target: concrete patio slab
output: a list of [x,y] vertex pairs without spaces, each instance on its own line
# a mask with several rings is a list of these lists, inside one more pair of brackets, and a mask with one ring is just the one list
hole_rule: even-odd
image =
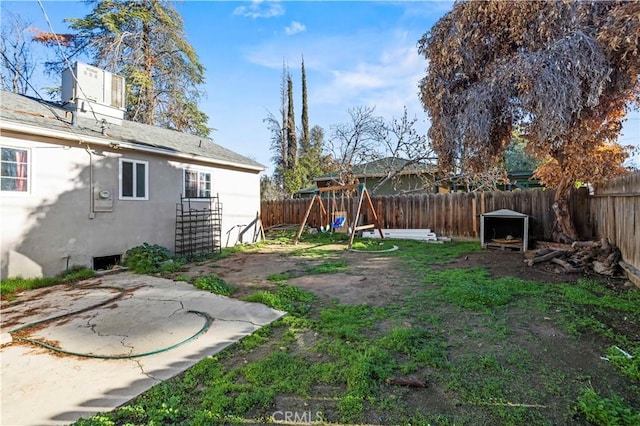
[[[125,272],[89,280],[76,287],[58,286],[27,292],[12,303],[3,305],[1,321],[2,344],[0,348],[1,390],[0,425],[53,425],[68,424],[80,418],[115,408],[160,382],[178,374],[207,356],[211,356],[285,314],[260,304],[243,302],[201,291],[186,283]],[[67,352],[63,353],[18,340],[17,337],[39,340]],[[16,331],[10,336],[7,332],[32,323],[55,317],[59,318]],[[68,355],[78,352],[89,356]],[[96,308],[89,308],[99,303],[105,304]]]

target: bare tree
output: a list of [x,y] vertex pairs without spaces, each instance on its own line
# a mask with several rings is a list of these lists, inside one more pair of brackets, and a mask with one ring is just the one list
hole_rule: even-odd
[[376,156],[390,160],[384,163],[385,175],[371,190],[373,194],[388,181],[393,181],[395,188],[402,183],[403,177],[415,175],[417,186],[408,190],[421,191],[433,184],[433,167],[436,157],[426,135],[419,134],[415,128],[418,118],[408,118],[407,108],[405,106],[403,115],[400,119],[393,117],[390,123],[385,123],[384,127],[380,133],[381,143]]
[[36,65],[33,59],[31,51],[32,41],[31,26],[31,22],[23,20],[19,15],[11,14],[6,14],[3,18],[1,34],[0,53],[0,79],[3,90],[9,91],[21,94],[26,95],[29,90],[29,85],[33,75]]
[[357,181],[354,171],[354,166],[371,165],[375,170],[371,171],[377,175],[383,174],[382,178],[370,191],[374,193],[390,180],[396,188],[407,176],[417,177],[415,187],[407,190],[422,191],[433,183],[434,153],[426,136],[419,133],[416,129],[417,118],[409,118],[406,107],[401,118],[393,118],[388,122],[376,115],[374,107],[357,107],[348,111],[352,121],[333,126],[330,144],[335,167],[337,171],[336,184],[351,184]]
[[386,132],[383,118],[375,115],[375,107],[356,107],[347,111],[352,121],[332,126],[332,132],[329,142],[330,147],[337,171],[336,183],[340,185],[355,183],[355,178],[353,174],[353,165],[377,158],[378,147]]

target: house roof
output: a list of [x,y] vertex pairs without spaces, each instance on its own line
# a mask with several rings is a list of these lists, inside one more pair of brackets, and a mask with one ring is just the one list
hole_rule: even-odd
[[77,117],[77,126],[72,126],[69,112],[57,103],[49,102],[5,91],[0,91],[0,128],[6,128],[9,122],[24,125],[26,130],[30,127],[50,130],[75,135],[77,139],[81,138],[86,142],[85,138],[111,144],[125,144],[133,149],[151,150],[165,155],[205,162],[260,171],[266,168],[262,164],[219,145],[209,139],[169,129],[123,120],[122,125],[109,124],[103,134],[102,123],[81,116]]
[[[424,173],[430,172],[431,166],[424,163],[411,163],[411,160],[393,157],[392,156],[353,166],[353,173],[356,178],[375,177],[382,177],[387,175],[390,170],[395,170],[402,169],[401,175]],[[314,181],[322,181],[338,177],[338,172],[323,175],[314,179]]]

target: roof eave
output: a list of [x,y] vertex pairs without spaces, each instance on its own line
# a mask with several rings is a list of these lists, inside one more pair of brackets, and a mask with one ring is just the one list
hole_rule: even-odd
[[207,163],[215,165],[224,166],[260,172],[266,167],[250,165],[217,159],[194,154],[173,151],[171,150],[124,142],[118,139],[101,138],[92,136],[81,135],[72,131],[64,131],[44,128],[5,120],[0,120],[0,129],[18,133],[29,134],[74,142],[97,145],[122,148],[137,151],[162,155],[178,159],[196,161]]

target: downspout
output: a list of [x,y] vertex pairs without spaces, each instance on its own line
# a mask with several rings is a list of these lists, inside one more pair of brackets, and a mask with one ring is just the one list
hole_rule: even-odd
[[[85,149],[89,156],[89,208],[88,219],[95,219],[94,205],[93,190],[93,155],[90,146],[87,142]],[[72,116],[71,125],[74,129],[77,125],[77,108],[70,111]],[[78,138],[78,143],[81,144],[84,142],[82,138]],[[103,135],[104,133],[104,126],[103,128]],[[67,257],[67,262],[69,260]]]
[[90,146],[87,144],[85,149],[89,156],[89,210],[88,219],[95,219],[94,205],[93,188],[93,155]]

